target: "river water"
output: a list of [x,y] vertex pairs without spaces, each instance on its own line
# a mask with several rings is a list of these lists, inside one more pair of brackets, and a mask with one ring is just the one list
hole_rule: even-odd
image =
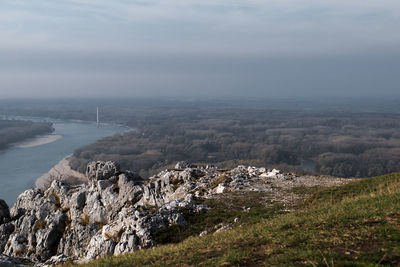
[[[0,152],[0,199],[4,199],[10,207],[14,204],[19,194],[28,189],[34,187],[35,180],[43,174],[49,171],[54,165],[67,156],[73,153],[75,149],[91,143],[103,137],[109,136],[129,130],[122,126],[101,124],[98,128],[95,123],[73,122],[62,121],[46,119],[46,121],[51,121],[55,130],[51,135],[40,137],[17,144],[6,150]],[[21,117],[16,118],[19,119],[39,120],[43,121],[45,119],[40,119]]]

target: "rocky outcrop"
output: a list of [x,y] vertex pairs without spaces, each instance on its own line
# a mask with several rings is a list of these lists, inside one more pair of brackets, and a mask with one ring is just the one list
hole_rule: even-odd
[[73,186],[55,179],[47,190],[31,189],[22,193],[10,211],[5,203],[0,200],[0,253],[14,257],[25,258],[35,262],[59,263],[68,260],[88,260],[107,255],[117,255],[156,245],[153,233],[161,228],[173,225],[183,225],[187,223],[183,214],[206,211],[208,206],[196,204],[196,198],[211,198],[223,193],[237,190],[260,191],[272,191],[278,188],[300,186],[307,182],[310,186],[322,183],[314,179],[304,179],[282,174],[278,170],[240,166],[231,170],[220,170],[214,166],[197,167],[185,162],[180,162],[175,169],[163,171],[146,180],[131,172],[121,172],[117,164],[110,162],[92,162],[88,164],[86,173],[88,184]]
[[107,180],[112,177],[117,177],[120,173],[119,166],[115,163],[110,161],[106,162],[99,161],[95,162],[92,162],[87,165],[86,175],[89,180],[90,181],[94,182],[102,180]]
[[154,246],[152,234],[155,230],[175,224],[182,225],[187,223],[180,210],[185,209],[197,212],[206,208],[201,205],[195,205],[191,194],[174,194],[174,189],[167,174],[163,179],[155,179],[145,184],[143,179],[135,173],[129,172],[121,172],[117,164],[110,162],[93,162],[88,164],[86,175],[90,183],[77,186],[71,186],[61,181],[55,180],[47,190],[33,189],[28,190],[21,194],[10,212],[5,202],[0,202],[0,251],[9,256],[27,258],[37,262],[45,262],[56,255],[60,258],[91,259],[106,255],[119,254]]
[[179,161],[177,164],[176,162],[175,169],[183,169],[190,168],[194,168],[197,167],[188,162],[184,161]]

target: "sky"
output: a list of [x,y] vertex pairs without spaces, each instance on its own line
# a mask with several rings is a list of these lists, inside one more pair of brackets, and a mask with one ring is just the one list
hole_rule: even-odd
[[359,97],[400,97],[400,1],[396,0],[160,0],[68,0],[0,0],[0,98],[27,97],[104,97],[167,96],[245,97],[296,97],[313,96],[330,97],[337,96]]

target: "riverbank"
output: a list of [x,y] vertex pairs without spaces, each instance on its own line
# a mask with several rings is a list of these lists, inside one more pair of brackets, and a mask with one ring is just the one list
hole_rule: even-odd
[[[23,144],[26,142],[34,140],[38,137],[51,135],[53,133],[54,129],[51,122],[36,122],[24,120],[4,120],[0,119],[0,150],[3,151],[12,147],[16,145]],[[44,142],[44,140],[41,141]]]
[[41,135],[13,144],[12,146],[20,148],[26,148],[38,146],[51,143],[56,141],[62,138],[64,136],[60,134],[48,134],[46,135]]
[[[41,134],[42,140],[30,140],[29,144],[25,143],[23,148],[14,145],[5,150],[0,152],[0,198],[4,199],[10,207],[13,205],[20,194],[26,190],[35,187],[36,185],[43,186],[51,181],[47,175],[51,169],[50,175],[59,179],[67,179],[73,183],[81,183],[82,174],[76,173],[69,169],[69,165],[63,159],[74,153],[74,151],[80,147],[90,144],[104,137],[116,134],[122,134],[128,128],[112,125],[101,125],[98,127],[93,123],[75,122],[55,120],[48,121],[53,123],[54,132],[47,134]],[[20,117],[17,119],[26,120],[34,120],[30,117]],[[36,118],[35,121],[42,121],[45,119]]]
[[72,169],[69,164],[69,157],[64,158],[54,166],[46,173],[36,179],[35,183],[35,187],[44,190],[48,188],[53,180],[65,180],[69,184],[79,184],[86,183],[87,179],[85,175]]

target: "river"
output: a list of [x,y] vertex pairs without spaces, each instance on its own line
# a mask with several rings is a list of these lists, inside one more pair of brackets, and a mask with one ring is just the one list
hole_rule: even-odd
[[[17,144],[6,150],[0,152],[0,199],[4,199],[10,207],[14,204],[19,194],[28,189],[34,187],[35,180],[43,174],[49,171],[54,165],[67,156],[73,153],[75,149],[91,143],[103,137],[109,136],[127,131],[128,127],[106,124],[100,124],[99,128],[95,123],[79,122],[72,122],[46,119],[46,121],[51,121],[55,130],[51,135],[42,136]],[[21,117],[15,117],[16,119],[35,120],[39,120],[43,121],[44,119]]]

